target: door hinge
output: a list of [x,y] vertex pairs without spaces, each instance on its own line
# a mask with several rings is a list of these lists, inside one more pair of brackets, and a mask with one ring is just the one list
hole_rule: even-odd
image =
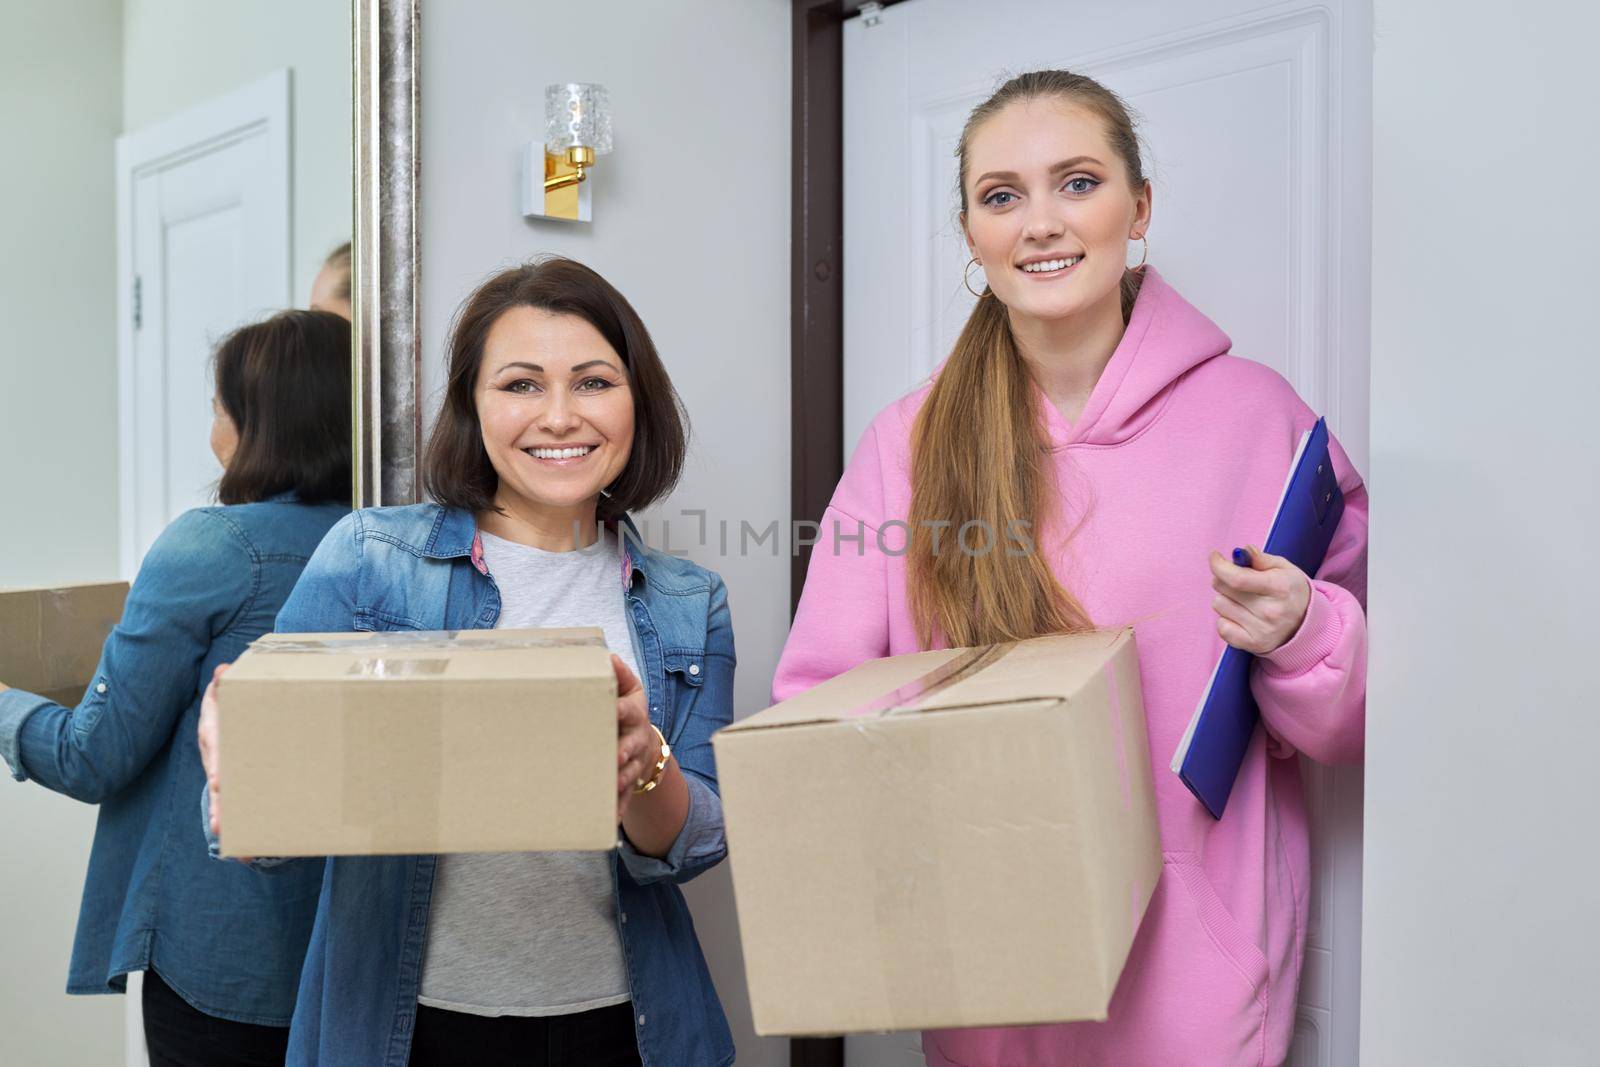
[[136,275],[133,280],[132,291],[132,322],[134,331],[142,328],[142,277]]
[[871,28],[880,24],[884,5],[878,0],[869,0],[860,7],[859,12],[864,27]]

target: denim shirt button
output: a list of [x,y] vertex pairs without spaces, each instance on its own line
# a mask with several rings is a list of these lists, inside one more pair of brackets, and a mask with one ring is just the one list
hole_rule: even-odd
[[107,686],[105,682],[101,682],[96,685],[95,690],[96,693],[102,695],[107,692]]
[[627,912],[620,912],[620,923],[625,925],[628,921]]
[[638,1017],[638,1025],[642,1027],[646,1025],[646,1015],[642,1013]]
[[700,666],[696,663],[691,663],[688,668],[689,674],[693,676],[698,676],[700,672]]

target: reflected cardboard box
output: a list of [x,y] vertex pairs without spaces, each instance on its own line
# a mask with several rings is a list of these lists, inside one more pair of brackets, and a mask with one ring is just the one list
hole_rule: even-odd
[[936,651],[872,661],[718,732],[714,741],[729,840],[732,877],[755,1028],[761,1035],[817,1035],[1103,1019],[1162,866],[1135,637],[1127,630],[1038,639],[977,649]]
[[76,583],[44,588],[0,590],[0,682],[14,689],[38,694],[68,706],[77,706],[94,676],[107,637],[120,620],[129,586],[126,582]]
[[219,756],[222,773],[222,849],[225,856],[297,856],[611,849],[616,843],[616,683],[608,652],[599,629],[267,635],[253,644],[218,682]]

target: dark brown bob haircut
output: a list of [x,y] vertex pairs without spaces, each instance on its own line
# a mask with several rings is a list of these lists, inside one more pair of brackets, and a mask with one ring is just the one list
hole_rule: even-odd
[[448,343],[448,377],[443,405],[426,446],[423,474],[426,491],[438,503],[476,513],[494,510],[498,479],[484,446],[474,396],[487,335],[498,318],[515,307],[529,307],[582,319],[595,328],[618,355],[625,368],[635,408],[634,433],[628,464],[599,500],[598,517],[603,520],[643,508],[667,494],[679,480],[686,454],[687,415],[643,322],[624,296],[594,270],[570,259],[551,256],[493,275],[468,297],[458,313]]
[[257,502],[291,491],[303,502],[352,501],[351,323],[330,312],[291,310],[234,331],[222,340],[214,352],[215,397],[238,431],[239,443],[218,485],[218,501],[228,505]]

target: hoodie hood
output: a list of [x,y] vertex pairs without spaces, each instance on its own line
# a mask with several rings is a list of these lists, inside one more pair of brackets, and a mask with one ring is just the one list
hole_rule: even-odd
[[1049,436],[1056,448],[1071,445],[1115,445],[1131,439],[1157,417],[1177,382],[1192,369],[1231,350],[1231,340],[1221,329],[1174,290],[1152,266],[1143,268],[1143,280],[1126,331],[1094,388],[1078,422],[1069,426],[1054,405],[1044,401]]

